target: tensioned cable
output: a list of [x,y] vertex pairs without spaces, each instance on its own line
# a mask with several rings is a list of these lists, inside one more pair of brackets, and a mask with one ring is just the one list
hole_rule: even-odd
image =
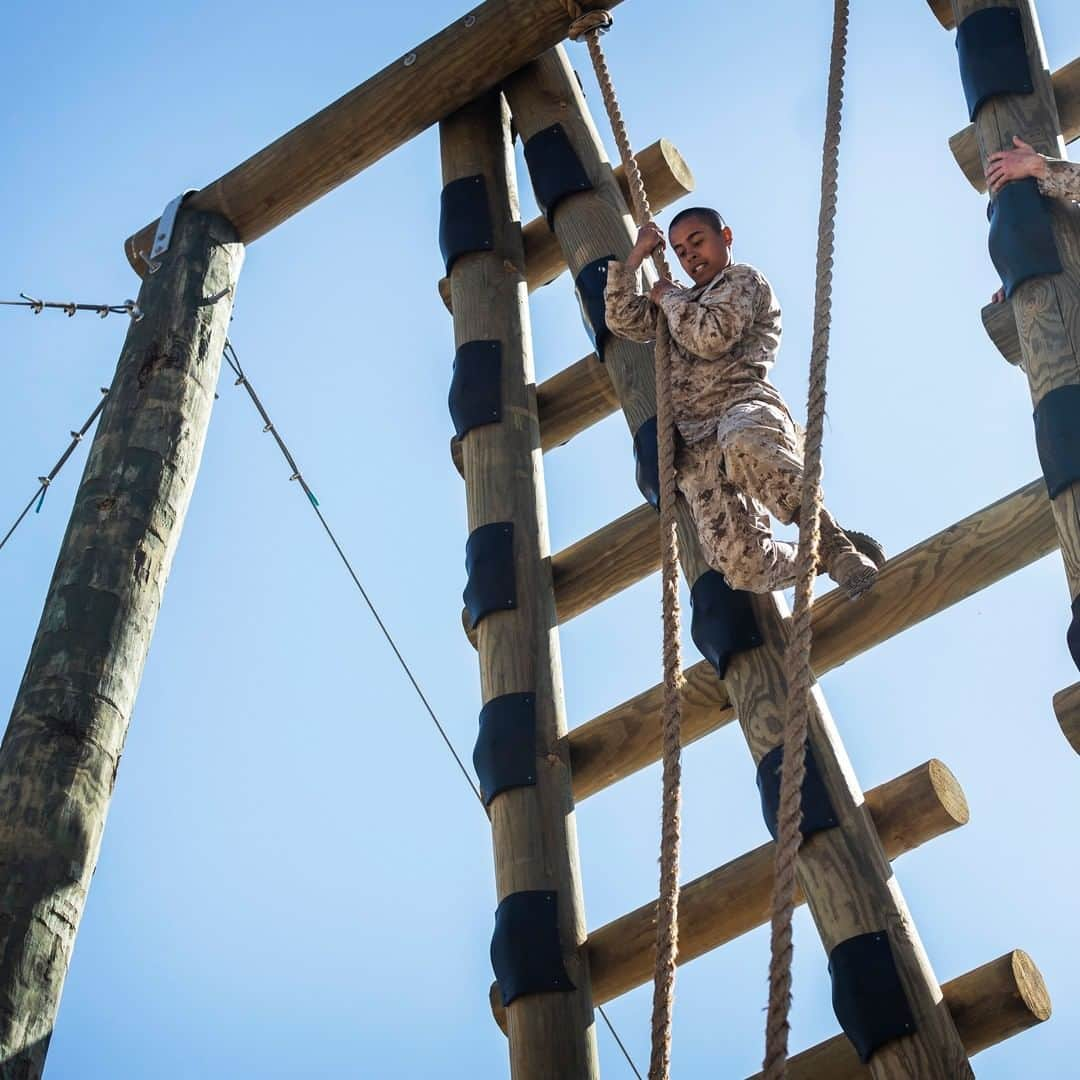
[[[264,432],[272,434],[283,456],[292,470],[289,480],[298,482],[308,499],[321,524],[429,715],[478,801],[483,802],[482,797],[446,732],[358,577],[355,571],[320,509],[318,500],[303,476],[292,454],[275,426],[243,369],[232,342],[227,340],[223,356],[236,377],[235,384],[245,389],[264,423]],[[602,1006],[596,1007],[631,1069],[638,1080],[642,1078],[631,1057]]]
[[29,307],[36,316],[46,309],[63,310],[70,318],[80,311],[92,311],[104,319],[110,314],[128,314],[136,323],[143,318],[143,313],[139,308],[135,301],[129,299],[117,305],[83,303],[70,301],[64,302],[44,301],[20,292],[21,301],[1,300],[0,305]]

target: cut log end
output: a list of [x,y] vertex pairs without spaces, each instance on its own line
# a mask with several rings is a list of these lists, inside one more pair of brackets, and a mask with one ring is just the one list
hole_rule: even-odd
[[1080,682],[1058,692],[1053,699],[1053,707],[1062,731],[1069,743],[1076,753],[1080,754]]
[[927,0],[932,12],[944,28],[948,30],[955,29],[956,25],[955,19],[950,0]]

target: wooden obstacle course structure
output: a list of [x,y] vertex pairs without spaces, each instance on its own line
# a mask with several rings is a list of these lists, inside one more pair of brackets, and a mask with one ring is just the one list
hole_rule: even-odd
[[[493,949],[506,975],[492,1005],[507,1034],[513,1076],[596,1077],[598,1070],[593,1009],[649,978],[655,902],[586,933],[573,804],[658,759],[661,687],[654,687],[568,732],[563,701],[558,627],[656,570],[660,559],[656,512],[643,505],[554,556],[549,549],[542,456],[619,408],[634,439],[656,416],[651,347],[611,337],[593,320],[594,351],[536,388],[527,318],[528,294],[567,270],[579,284],[609,258],[626,259],[632,235],[623,175],[611,167],[563,46],[569,20],[561,0],[487,0],[477,8],[183,203],[162,269],[146,274],[160,222],[145,227],[124,242],[128,260],[145,279],[138,301],[147,318],[130,329],[0,757],[5,818],[32,824],[0,832],[0,857],[21,869],[0,893],[0,940],[9,958],[0,975],[15,1004],[0,1020],[0,1050],[13,1067],[40,1071],[98,847],[123,737],[198,464],[243,247],[426,128],[439,123],[444,191],[455,185],[487,213],[485,242],[451,248],[441,291],[451,312],[461,368],[483,348],[498,356],[495,415],[469,422],[452,444],[465,485],[470,535],[469,620],[479,655],[483,706],[478,758],[494,763],[495,787],[484,792],[492,827],[498,907]],[[1016,951],[939,987],[900,893],[890,860],[967,821],[964,793],[944,765],[932,761],[863,795],[818,687],[810,745],[834,821],[805,839],[798,862],[801,892],[828,953],[870,943],[892,966],[909,1018],[861,1062],[842,1035],[791,1059],[790,1076],[956,1077],[970,1075],[969,1056],[1049,1017],[1049,997],[1030,958]],[[893,558],[871,594],[854,607],[832,592],[815,605],[813,666],[819,675],[1060,547],[1074,600],[1080,590],[1080,494],[1075,483],[1050,503],[1039,480]],[[788,632],[786,610],[777,596],[750,600],[761,645],[733,654],[722,677],[704,660],[686,670],[683,732],[687,744],[736,719],[757,765],[776,752],[787,694],[781,659]],[[1048,76],[1032,0],[1000,0],[1021,15],[1035,93],[994,97],[952,142],[958,162],[977,188],[983,159],[1013,133],[1040,132],[1039,149],[1057,152],[1080,131],[1080,60]],[[1053,324],[1051,295],[1066,295],[1065,312],[1079,313],[1080,230],[1075,212],[1054,208],[1053,232],[1069,274],[1023,282],[1025,318],[1018,324],[1005,304],[985,316],[995,345],[1024,362],[1036,406],[1046,392],[1077,383],[1079,323]],[[766,844],[686,885],[680,919],[683,962],[706,953],[767,919],[773,845]],[[525,141],[558,126],[588,181],[522,228],[513,155],[514,131]],[[693,189],[691,172],[671,144],[661,139],[641,155],[654,204],[665,207]],[[688,584],[711,580],[685,506],[680,506],[680,551]],[[1054,698],[1062,728],[1080,753],[1080,683]],[[986,7],[982,0],[930,0],[946,26]],[[26,956],[59,955],[40,986],[15,971]],[[527,738],[524,772],[501,773],[506,742]],[[37,774],[75,777],[45,790],[26,779]],[[100,753],[91,782],[70,761]],[[105,610],[95,592],[103,574],[116,584]],[[57,825],[57,801],[76,806],[74,815]]]

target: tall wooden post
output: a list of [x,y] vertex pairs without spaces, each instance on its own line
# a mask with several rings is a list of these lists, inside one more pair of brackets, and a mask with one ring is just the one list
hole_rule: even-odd
[[[863,795],[820,691],[814,686],[809,739],[835,818],[835,825],[806,839],[798,860],[799,881],[827,952],[860,938],[886,940],[912,1020],[907,1032],[884,1043],[871,1056],[868,1067],[875,1080],[955,1080],[972,1075],[966,1054],[873,823]],[[567,197],[556,207],[553,226],[575,278],[580,268],[608,254],[624,260],[631,246],[628,213],[565,51],[560,46],[537,59],[503,85],[523,140],[556,123],[562,126],[593,188]],[[755,764],[781,743],[787,692],[783,658],[788,635],[785,608],[779,595],[753,597],[753,607],[764,644],[733,656],[724,678]],[[632,431],[655,412],[653,360],[645,347],[613,338],[603,355]],[[685,501],[680,500],[680,554],[685,575],[692,584],[707,569]]]
[[231,225],[217,214],[182,210],[160,271],[144,280],[138,301],[146,317],[131,325],[81,482],[26,669],[0,749],[0,1078],[40,1078],[78,926],[96,862],[128,725],[164,589],[201,458],[243,250]]
[[[1015,287],[1011,299],[1033,406],[1038,407],[1049,392],[1080,383],[1080,208],[1057,199],[1047,201],[1053,237],[1064,272],[1030,278]],[[1032,92],[999,94],[984,101],[973,120],[982,170],[992,152],[1012,148],[1014,134],[1033,145],[1037,151],[1058,158],[1065,157],[1065,142],[1034,0],[995,0],[994,7],[1015,8],[1020,16]],[[1074,482],[1051,500],[1072,602],[1080,601],[1080,482]],[[951,0],[956,25],[988,6],[985,0]]]
[[526,735],[527,775],[489,801],[500,914],[520,898],[554,893],[558,941],[554,946],[569,982],[538,991],[534,984],[508,1006],[511,1071],[514,1078],[593,1078],[599,1074],[587,957],[583,947],[586,935],[568,753],[556,610],[551,574],[547,516],[522,242],[509,113],[498,92],[481,98],[440,123],[444,185],[469,184],[485,191],[490,223],[487,249],[459,255],[450,268],[455,339],[462,364],[462,346],[498,344],[502,354],[496,396],[502,417],[492,422],[491,409],[462,435],[462,446],[470,535],[486,526],[510,527],[514,581],[503,607],[483,616],[477,628],[484,706],[532,695],[536,736]]

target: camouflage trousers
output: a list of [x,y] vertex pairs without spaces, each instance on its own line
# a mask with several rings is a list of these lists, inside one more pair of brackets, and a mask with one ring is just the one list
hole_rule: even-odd
[[797,544],[773,538],[768,512],[787,525],[796,518],[801,499],[803,460],[801,433],[785,412],[765,404],[748,404],[735,407],[719,421],[715,435],[681,447],[676,462],[679,488],[690,506],[706,562],[721,573],[733,588],[760,593],[787,588],[794,584]]

